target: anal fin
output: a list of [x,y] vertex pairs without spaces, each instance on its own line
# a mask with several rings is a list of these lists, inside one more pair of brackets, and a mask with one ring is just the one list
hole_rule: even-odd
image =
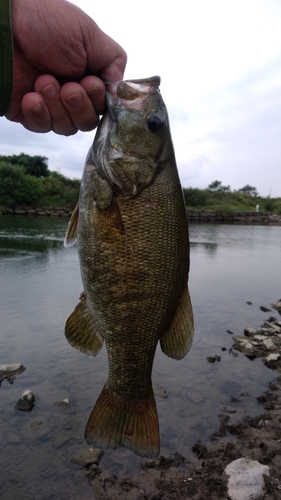
[[183,292],[174,315],[168,329],[160,340],[161,350],[169,357],[175,359],[182,359],[188,352],[192,344],[194,333],[194,324],[192,307],[188,289],[187,287]]
[[95,356],[98,354],[102,347],[103,343],[103,339],[99,333],[94,321],[93,317],[88,308],[85,294],[83,292],[80,296],[80,301],[66,322],[65,329],[65,335],[69,343],[74,347],[83,353],[88,355]]

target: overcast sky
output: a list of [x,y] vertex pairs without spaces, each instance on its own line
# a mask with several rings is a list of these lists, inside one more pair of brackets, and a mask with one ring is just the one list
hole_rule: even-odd
[[[262,196],[281,197],[281,0],[179,0],[167,2],[156,0],[142,0],[138,3],[127,0],[112,0],[100,1],[77,0],[72,1],[92,16],[103,30],[122,45],[129,55],[125,78],[130,79],[149,77],[157,74],[161,76],[161,92],[168,109],[180,177],[183,186],[204,188],[217,179],[234,190],[249,184],[254,186]],[[0,120],[1,154],[8,155],[22,153],[46,156],[49,160],[49,168],[72,178],[81,178],[85,156],[95,133],[80,133],[68,138],[51,133],[37,134],[26,131],[21,125],[10,123],[4,117]]]

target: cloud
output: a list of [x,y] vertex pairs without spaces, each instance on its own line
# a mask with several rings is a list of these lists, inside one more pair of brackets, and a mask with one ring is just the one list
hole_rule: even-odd
[[[180,177],[184,186],[205,187],[216,178],[233,189],[238,189],[247,184],[253,185],[263,195],[281,196],[280,170],[281,156],[281,63],[281,40],[280,33],[281,11],[280,2],[273,0],[228,0],[197,0],[174,0],[173,4],[143,0],[136,16],[129,0],[101,2],[94,4],[85,0],[75,0],[75,3],[91,15],[102,29],[124,46],[129,56],[125,78],[141,78],[158,73],[161,77],[161,91],[168,110]],[[51,133],[42,135],[30,133],[17,124],[13,124],[2,118],[0,122],[1,154],[17,154],[21,152],[49,157],[49,168],[72,178],[81,178],[85,158],[95,133],[80,133],[68,138]]]
[[[281,56],[274,61],[250,73],[234,84],[222,87],[211,94],[204,97],[199,106],[190,111],[190,121],[179,130],[179,126],[175,126],[175,146],[179,162],[179,172],[184,185],[187,181],[191,185],[200,178],[199,187],[206,187],[212,180],[219,179],[225,184],[230,184],[232,189],[238,189],[247,184],[255,185],[262,195],[267,196],[271,190],[272,196],[281,196],[280,176],[281,150],[281,142],[280,138],[281,128],[280,118],[281,114]],[[185,137],[185,144],[183,149],[183,141],[177,140],[179,136]],[[208,165],[208,168],[202,168],[202,164]]]

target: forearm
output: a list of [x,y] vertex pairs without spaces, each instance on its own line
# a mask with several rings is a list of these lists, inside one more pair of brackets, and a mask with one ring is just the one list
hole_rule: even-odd
[[11,19],[10,0],[0,0],[0,116],[4,116],[7,111],[10,103],[13,85],[13,45]]

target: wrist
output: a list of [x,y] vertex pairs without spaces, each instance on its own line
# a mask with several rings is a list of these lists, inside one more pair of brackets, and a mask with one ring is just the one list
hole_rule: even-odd
[[0,0],[0,116],[5,115],[8,110],[10,104],[13,86],[13,45],[11,21],[11,11],[10,0]]

